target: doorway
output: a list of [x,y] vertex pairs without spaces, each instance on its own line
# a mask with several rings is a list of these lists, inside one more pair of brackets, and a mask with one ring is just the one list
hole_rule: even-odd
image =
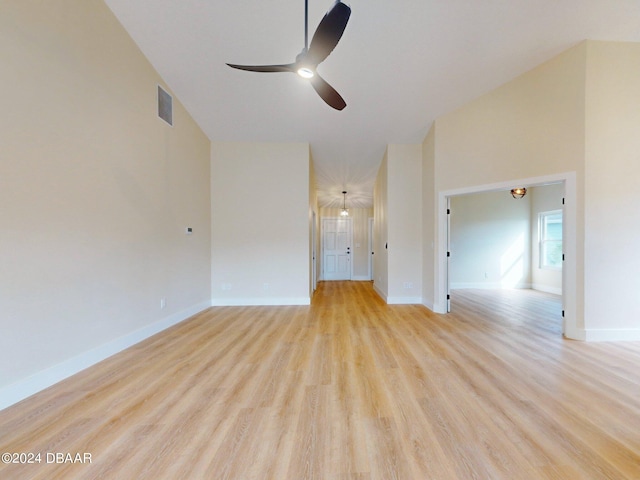
[[353,227],[353,223],[351,218],[337,217],[322,217],[321,222],[322,276],[323,280],[351,280],[352,276],[352,263],[351,259],[352,253]]
[[[450,307],[451,289],[456,280],[451,261],[456,249],[455,241],[450,245],[452,239],[450,228],[451,215],[450,204],[452,199],[464,195],[504,191],[508,196],[510,188],[517,186],[538,187],[553,184],[561,184],[563,189],[561,208],[563,215],[563,256],[561,273],[560,290],[562,301],[562,333],[567,338],[582,339],[581,332],[577,327],[576,296],[576,220],[576,180],[574,171],[568,173],[513,181],[490,185],[448,191],[439,193],[438,234],[438,267],[436,294],[433,310],[439,313],[447,313]],[[523,260],[518,253],[519,242],[513,241],[513,248],[505,250],[501,275],[493,275],[490,269],[479,269],[479,276],[474,277],[473,282],[502,283],[513,281]],[[516,283],[510,285],[511,287],[524,286]],[[525,252],[525,257],[529,256],[531,252]]]

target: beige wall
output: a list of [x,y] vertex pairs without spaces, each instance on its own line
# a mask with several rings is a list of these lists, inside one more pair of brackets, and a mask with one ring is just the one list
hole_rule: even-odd
[[[164,84],[102,1],[93,0],[61,0],[54,2],[23,0],[3,3],[0,18],[0,101],[4,113],[0,118],[0,331],[0,398],[4,403],[22,397],[93,363],[205,307],[210,304],[210,261],[209,141],[174,96],[174,127],[170,127],[157,117],[157,84]],[[191,236],[184,235],[187,226],[194,228]],[[166,299],[166,307],[161,310],[161,298]]]
[[584,228],[585,262],[585,313],[588,338],[608,339],[618,335],[613,329],[620,329],[630,337],[640,340],[640,281],[640,256],[638,252],[640,233],[640,193],[632,186],[640,176],[640,64],[640,43],[588,42],[587,46],[586,99],[586,134]]
[[451,288],[530,288],[531,281],[531,194],[519,199],[514,199],[509,191],[486,192],[451,197],[450,206],[450,239],[449,280]]
[[438,275],[438,265],[434,251],[437,213],[437,198],[435,190],[435,125],[432,125],[422,145],[422,196],[421,200],[422,208],[422,226],[423,250],[422,255],[423,259],[422,268],[422,304],[433,310],[439,310],[434,303],[434,294],[436,282]]
[[420,144],[400,145],[391,144],[387,146],[388,164],[387,182],[388,236],[388,302],[393,303],[421,303],[422,281],[422,226],[420,222],[422,215],[422,174],[421,170],[422,148]]
[[308,304],[310,300],[309,287],[310,270],[309,255],[309,145],[305,143],[232,143],[214,142],[212,146],[211,168],[212,242],[212,300],[214,305],[281,304]]
[[585,150],[584,133],[586,44],[582,43],[546,63],[453,112],[438,118],[436,122],[436,189],[442,191],[573,171],[582,173]]
[[374,194],[374,289],[389,303],[422,303],[422,249],[421,245],[422,233],[421,213],[422,191],[422,148],[421,144],[409,145],[389,144],[377,175]]

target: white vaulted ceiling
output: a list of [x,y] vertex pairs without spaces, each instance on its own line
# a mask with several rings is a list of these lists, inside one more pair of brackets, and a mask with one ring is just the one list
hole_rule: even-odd
[[[352,9],[351,18],[339,45],[317,71],[346,99],[347,107],[339,112],[327,106],[306,81],[290,73],[256,73],[233,70],[224,63],[265,64],[292,62],[304,46],[304,0],[105,0],[111,9],[183,104],[212,141],[283,142],[310,142],[315,167],[320,206],[340,206],[342,201],[341,191],[347,189],[349,207],[371,207],[375,175],[388,143],[421,143],[435,118],[508,81],[583,40],[640,41],[640,0],[344,0]],[[309,0],[309,37],[334,1]]]

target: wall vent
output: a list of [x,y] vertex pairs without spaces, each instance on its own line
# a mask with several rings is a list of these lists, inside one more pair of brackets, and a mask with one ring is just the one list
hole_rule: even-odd
[[170,125],[173,125],[172,120],[172,96],[167,92],[160,86],[158,85],[158,116]]

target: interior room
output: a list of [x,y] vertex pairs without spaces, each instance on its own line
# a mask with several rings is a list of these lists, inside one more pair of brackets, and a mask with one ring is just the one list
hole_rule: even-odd
[[[449,277],[450,289],[469,288],[528,288],[562,295],[562,270],[561,257],[563,184],[527,188],[525,196],[515,199],[509,191],[488,192],[451,198],[450,204]],[[553,252],[549,252],[547,260],[539,254],[544,247],[544,225],[549,225],[549,220],[544,219],[553,212],[555,216],[550,218],[555,229],[552,233],[553,239],[559,240]],[[555,251],[556,257],[550,257]]]
[[487,192],[451,197],[449,204],[449,238],[447,274],[450,296],[458,289],[530,289],[562,296],[562,213],[564,190],[562,183],[527,188],[522,190]]
[[[104,478],[114,471],[123,478],[466,478],[620,478],[638,478],[640,439],[628,420],[640,419],[637,364],[640,357],[639,194],[629,187],[640,174],[640,9],[636,0],[541,2],[359,2],[229,2],[112,0],[3,1],[0,16],[1,99],[0,140],[0,440],[1,478]],[[500,305],[455,292],[502,290],[541,294]],[[345,242],[328,243],[324,220],[344,218],[331,232],[349,227]],[[90,454],[92,466],[56,461],[56,454]],[[523,320],[516,331],[506,319],[512,307]],[[27,465],[28,453],[41,454],[39,465]],[[512,188],[527,188],[521,199],[511,195]],[[342,260],[328,258],[338,244]],[[558,442],[547,448],[541,439],[551,436]],[[176,464],[165,463],[174,445]],[[142,464],[159,456],[156,466]]]

